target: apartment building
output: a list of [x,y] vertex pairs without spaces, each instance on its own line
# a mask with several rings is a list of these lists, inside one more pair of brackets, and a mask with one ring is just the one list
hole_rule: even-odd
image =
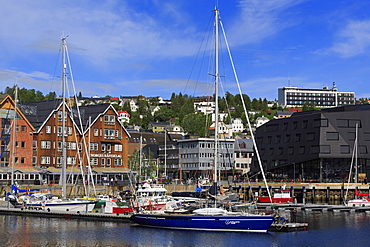
[[284,87],[278,89],[278,105],[284,107],[300,107],[306,103],[314,103],[318,107],[335,107],[345,105],[355,105],[355,96],[354,92],[338,92],[334,82],[331,89],[327,87],[323,87],[322,89],[315,89],[292,87]]

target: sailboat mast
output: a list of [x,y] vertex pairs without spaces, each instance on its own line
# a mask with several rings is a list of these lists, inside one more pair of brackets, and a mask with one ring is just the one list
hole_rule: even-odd
[[12,133],[13,131],[12,138],[12,155],[11,172],[11,184],[14,185],[14,175],[15,157],[16,139],[16,123],[17,107],[18,89],[17,85],[15,85],[15,91],[14,108],[13,125]]
[[[217,175],[218,163],[218,123],[219,115],[218,96],[218,92],[219,74],[218,55],[219,57],[218,50],[218,35],[219,37],[218,28],[218,19],[219,13],[217,8],[214,10],[215,14],[215,65],[215,135],[214,142],[215,140],[214,155],[214,183],[217,183],[218,179]],[[217,192],[217,188],[216,186],[216,190]]]
[[358,183],[358,161],[357,157],[358,153],[358,123],[356,123],[355,144],[355,173],[354,182],[357,183]]
[[65,139],[66,125],[66,116],[65,97],[66,83],[67,79],[66,66],[66,55],[65,57],[66,51],[66,37],[63,37],[62,40],[62,172],[61,176],[62,186],[62,197],[66,199],[66,190],[67,192],[66,185],[66,143]]

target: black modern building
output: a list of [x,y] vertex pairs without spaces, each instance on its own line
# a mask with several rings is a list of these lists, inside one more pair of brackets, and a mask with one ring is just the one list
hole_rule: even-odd
[[[351,178],[358,174],[357,178],[358,183],[370,175],[370,156],[369,152],[370,144],[370,105],[351,105],[347,106],[319,110],[294,113],[291,118],[276,119],[268,122],[260,127],[256,130],[256,140],[263,167],[267,174],[267,178],[274,181],[303,181],[307,182],[311,181],[316,182],[346,182],[348,178],[351,165],[352,163],[353,167]],[[255,152],[252,163],[251,172],[256,173],[260,171],[257,157]]]

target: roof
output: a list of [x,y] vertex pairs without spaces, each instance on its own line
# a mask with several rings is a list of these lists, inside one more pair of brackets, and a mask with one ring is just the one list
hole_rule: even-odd
[[[130,169],[126,168],[108,168],[98,167],[94,167],[92,168],[91,168],[93,173],[103,174],[105,173],[109,174],[116,173],[129,173],[130,171]],[[81,169],[77,167],[67,167],[66,172],[68,174],[70,173],[79,174],[81,173]],[[60,168],[50,167],[43,170],[45,171],[56,174],[61,173],[62,169]],[[82,172],[86,173],[85,172],[85,168],[82,168]]]
[[277,110],[276,113],[276,115],[291,115],[295,113],[296,112],[288,111]]
[[[37,167],[14,167],[14,172],[27,173],[39,173],[43,170]],[[0,173],[10,173],[12,170],[12,168],[10,167],[1,167],[0,169]]]
[[37,131],[44,123],[51,114],[54,111],[59,107],[62,101],[61,99],[56,99],[54,100],[43,101],[35,102],[30,102],[19,104],[18,106],[21,111],[26,117]]
[[[23,103],[19,105],[19,108],[26,117],[37,131],[41,130],[40,129],[50,116],[62,106],[62,99],[56,99],[54,100],[44,101]],[[92,122],[96,121],[97,118],[108,110],[111,105],[110,103],[104,103],[102,104],[97,104],[91,105],[81,106],[77,108],[76,106],[70,107],[66,106],[66,108],[76,125],[81,132],[81,126],[88,126],[91,117]],[[80,123],[79,116],[81,116],[81,125]]]

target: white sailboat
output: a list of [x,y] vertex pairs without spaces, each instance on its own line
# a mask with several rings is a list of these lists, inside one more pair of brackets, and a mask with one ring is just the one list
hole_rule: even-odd
[[[178,229],[198,230],[219,231],[234,231],[257,232],[266,232],[274,221],[274,215],[248,214],[244,212],[229,212],[222,208],[217,207],[216,199],[213,207],[203,208],[194,210],[192,214],[179,214],[159,213],[147,212],[135,214],[130,217],[132,221],[144,226]],[[214,166],[214,182],[215,188],[217,188],[218,174],[218,158],[218,91],[219,76],[218,65],[218,45],[219,11],[216,7],[214,11],[215,15],[215,86],[215,111],[216,115],[215,120],[215,135]]]
[[62,96],[63,100],[62,105],[62,158],[62,168],[61,179],[60,179],[62,187],[62,199],[58,198],[51,194],[43,193],[37,193],[27,196],[23,196],[22,200],[25,205],[23,206],[30,208],[40,208],[44,210],[51,211],[62,211],[91,212],[95,205],[95,201],[85,200],[79,200],[75,199],[71,200],[67,199],[67,179],[66,175],[67,159],[65,134],[66,130],[66,120],[67,116],[65,99],[66,99],[65,93],[67,80],[67,69],[66,58],[67,50],[66,37],[62,37]]

